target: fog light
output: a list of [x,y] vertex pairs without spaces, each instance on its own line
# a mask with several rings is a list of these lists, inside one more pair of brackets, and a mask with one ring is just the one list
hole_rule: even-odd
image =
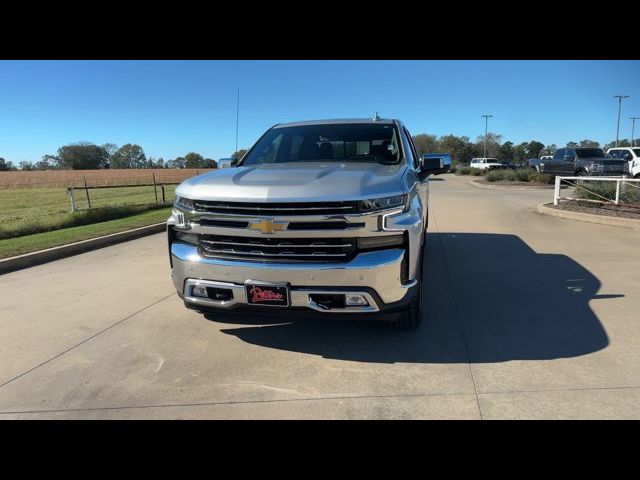
[[199,285],[194,285],[191,290],[191,294],[195,297],[199,297],[208,298],[208,294],[207,289],[205,286]]
[[361,295],[352,294],[349,294],[345,295],[345,304],[348,306],[365,306],[369,305],[368,302],[365,297]]

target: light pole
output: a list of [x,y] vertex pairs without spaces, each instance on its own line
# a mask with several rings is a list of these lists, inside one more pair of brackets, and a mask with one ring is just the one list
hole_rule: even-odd
[[634,147],[634,137],[635,121],[636,119],[640,119],[640,117],[630,117],[631,120],[632,118],[632,124],[631,143],[631,147]]
[[619,127],[620,123],[621,103],[622,99],[630,97],[627,95],[617,95],[611,98],[618,98],[619,103],[618,116],[617,126],[616,143],[616,147],[618,146],[619,140]]
[[483,158],[486,158],[486,148],[488,125],[488,118],[492,117],[494,115],[482,115],[483,118],[485,118],[485,127],[484,146],[484,153]]

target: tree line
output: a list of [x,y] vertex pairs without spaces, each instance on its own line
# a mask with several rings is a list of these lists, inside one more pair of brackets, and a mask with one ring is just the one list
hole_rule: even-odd
[[[587,139],[576,142],[572,141],[561,147],[555,144],[546,145],[541,142],[533,140],[516,144],[510,141],[502,142],[502,134],[488,133],[486,137],[486,157],[496,158],[502,162],[507,162],[517,164],[524,164],[528,159],[537,158],[543,155],[553,155],[558,148],[569,147],[602,147],[605,151],[616,146],[614,140],[601,146],[599,142]],[[440,137],[429,134],[419,134],[412,137],[419,154],[430,153],[447,153],[451,156],[453,165],[460,163],[469,163],[472,158],[484,156],[485,140],[485,135],[477,136],[475,143],[466,136],[445,135]],[[618,147],[631,147],[631,142],[627,139],[618,141]],[[640,140],[634,140],[634,146],[640,146]]]
[[143,149],[140,145],[129,143],[119,147],[111,142],[100,146],[89,142],[80,142],[68,145],[59,148],[56,155],[44,154],[39,162],[22,161],[17,165],[0,157],[0,170],[21,170],[25,171],[38,170],[54,170],[107,169],[111,168],[116,169],[184,168],[217,168],[216,160],[207,158],[196,152],[191,152],[173,159],[155,158],[151,156],[147,157]]
[[[44,155],[38,163],[23,161],[16,165],[0,156],[0,171],[13,170],[96,169],[119,168],[146,169],[144,168],[217,168],[216,160],[204,157],[195,151],[173,159],[147,157],[142,147],[136,144],[126,144],[120,147],[111,143],[100,146],[85,141],[60,147],[55,155]],[[414,143],[419,154],[430,153],[448,153],[452,158],[452,164],[467,163],[474,157],[484,156],[485,135],[478,136],[474,142],[467,136],[457,136],[452,134],[441,136],[423,133],[413,136]],[[522,164],[531,158],[538,158],[542,155],[553,155],[558,146],[554,144],[547,145],[535,140],[518,144],[508,141],[503,142],[503,135],[489,132],[486,137],[486,155],[504,162]],[[568,142],[565,147],[600,147],[599,142],[587,139],[579,142]],[[247,151],[243,149],[232,154],[231,158],[241,158]],[[619,146],[631,146],[629,139],[619,140]],[[606,150],[615,146],[615,140],[601,147]],[[634,140],[634,146],[640,146],[640,140]]]

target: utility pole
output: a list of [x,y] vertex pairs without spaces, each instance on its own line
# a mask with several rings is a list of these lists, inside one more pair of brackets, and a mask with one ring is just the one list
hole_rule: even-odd
[[238,136],[239,116],[239,87],[237,90],[237,107],[236,126],[236,133],[235,152],[239,151],[238,150]]
[[640,119],[640,117],[630,117],[630,119],[632,120],[632,124],[631,143],[631,147],[634,147],[634,137],[635,121],[636,119]]
[[618,98],[619,105],[618,114],[617,126],[616,143],[616,147],[618,146],[619,140],[619,127],[620,123],[621,105],[622,99],[630,97],[627,95],[617,95],[611,98]]
[[486,158],[487,152],[486,154],[487,148],[487,142],[488,122],[488,118],[492,117],[494,115],[482,115],[483,118],[485,118],[485,127],[484,146],[484,153],[483,158]]

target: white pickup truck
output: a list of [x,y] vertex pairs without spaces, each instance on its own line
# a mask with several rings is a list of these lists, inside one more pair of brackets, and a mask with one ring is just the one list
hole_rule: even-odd
[[640,178],[640,147],[615,147],[617,148],[612,148],[607,151],[607,154],[613,158],[627,160],[629,163],[629,175],[635,178]]
[[495,158],[473,158],[470,163],[470,168],[476,168],[482,170],[495,169],[499,168],[503,168],[503,164],[502,164]]

